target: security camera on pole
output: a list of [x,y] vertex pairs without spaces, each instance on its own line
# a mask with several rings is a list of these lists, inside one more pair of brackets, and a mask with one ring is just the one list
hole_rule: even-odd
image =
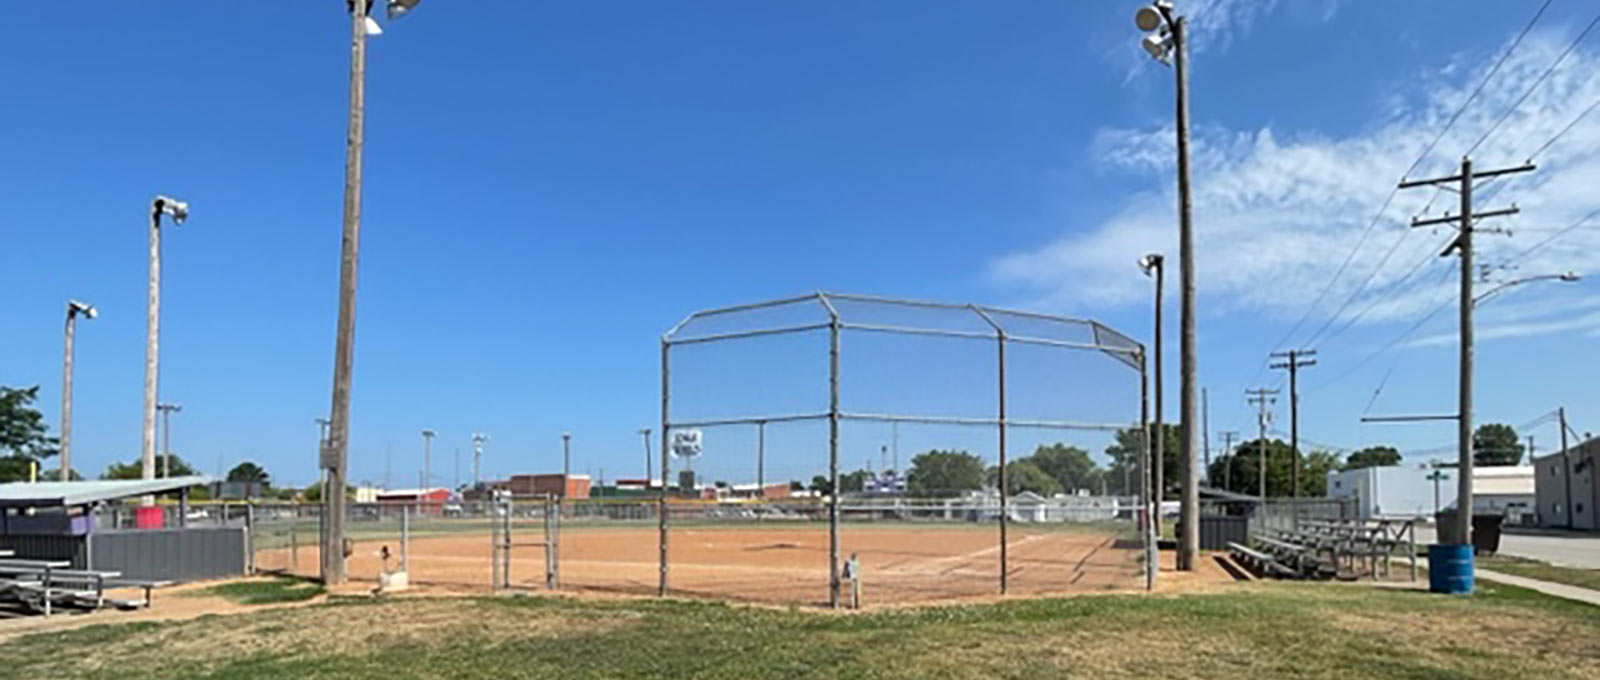
[[1186,18],[1175,13],[1170,0],[1156,0],[1152,4],[1140,8],[1135,15],[1136,26],[1147,33],[1140,44],[1154,59],[1173,65],[1176,79],[1176,113],[1180,278],[1180,450],[1178,458],[1181,481],[1180,510],[1177,568],[1181,571],[1193,570],[1199,551],[1198,528],[1198,494],[1195,427],[1196,417],[1195,295],[1191,203],[1189,183],[1189,139],[1186,28]]

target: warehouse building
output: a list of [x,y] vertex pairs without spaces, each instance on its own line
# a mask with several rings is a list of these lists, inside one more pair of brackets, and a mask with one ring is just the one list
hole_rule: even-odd
[[1600,522],[1596,518],[1596,509],[1600,504],[1600,487],[1596,483],[1596,461],[1600,456],[1600,438],[1592,438],[1564,451],[1534,459],[1537,511],[1537,521],[1541,527],[1600,531]]

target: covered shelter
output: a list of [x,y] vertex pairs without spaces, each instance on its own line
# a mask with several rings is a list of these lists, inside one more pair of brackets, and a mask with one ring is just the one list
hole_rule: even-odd
[[[188,527],[188,489],[210,483],[209,477],[197,475],[154,479],[66,481],[0,484],[0,550],[10,550],[17,558],[69,561],[74,569],[115,570],[131,578],[186,580],[243,574],[245,570],[248,528],[220,526]],[[126,502],[144,496],[176,495],[177,503],[142,506]]]

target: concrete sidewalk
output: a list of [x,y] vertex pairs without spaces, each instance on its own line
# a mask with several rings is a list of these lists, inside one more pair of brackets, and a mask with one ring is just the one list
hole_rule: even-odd
[[[1480,568],[1474,568],[1474,577],[1479,580],[1495,582],[1536,591],[1552,596],[1593,605],[1600,606],[1600,591],[1581,587],[1513,575]],[[1419,567],[1427,568],[1428,562],[1425,557],[1418,557]]]

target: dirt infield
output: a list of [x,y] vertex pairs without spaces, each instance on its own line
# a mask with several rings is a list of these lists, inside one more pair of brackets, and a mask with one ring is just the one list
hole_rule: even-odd
[[[669,537],[669,587],[675,594],[780,603],[825,604],[828,596],[828,535],[825,524],[673,527]],[[859,555],[863,600],[869,603],[898,603],[993,595],[999,588],[999,549],[997,528],[974,525],[846,525],[841,528],[841,556]],[[1009,592],[1017,594],[1099,591],[1139,586],[1137,550],[1118,543],[1111,533],[1089,529],[1012,526],[1008,540]],[[650,526],[596,527],[567,525],[560,534],[560,580],[562,589],[654,594],[659,574],[657,532]],[[461,533],[411,538],[410,577],[415,584],[488,589],[490,582],[490,541],[487,534]],[[511,575],[515,586],[534,589],[543,587],[544,552],[539,546],[513,549]],[[398,551],[398,539],[357,541],[348,564],[353,579],[377,581],[380,546]],[[318,565],[315,547],[298,549],[296,573],[315,574]],[[288,565],[286,549],[258,551],[257,564],[263,568]],[[537,540],[531,532],[515,540]]]

